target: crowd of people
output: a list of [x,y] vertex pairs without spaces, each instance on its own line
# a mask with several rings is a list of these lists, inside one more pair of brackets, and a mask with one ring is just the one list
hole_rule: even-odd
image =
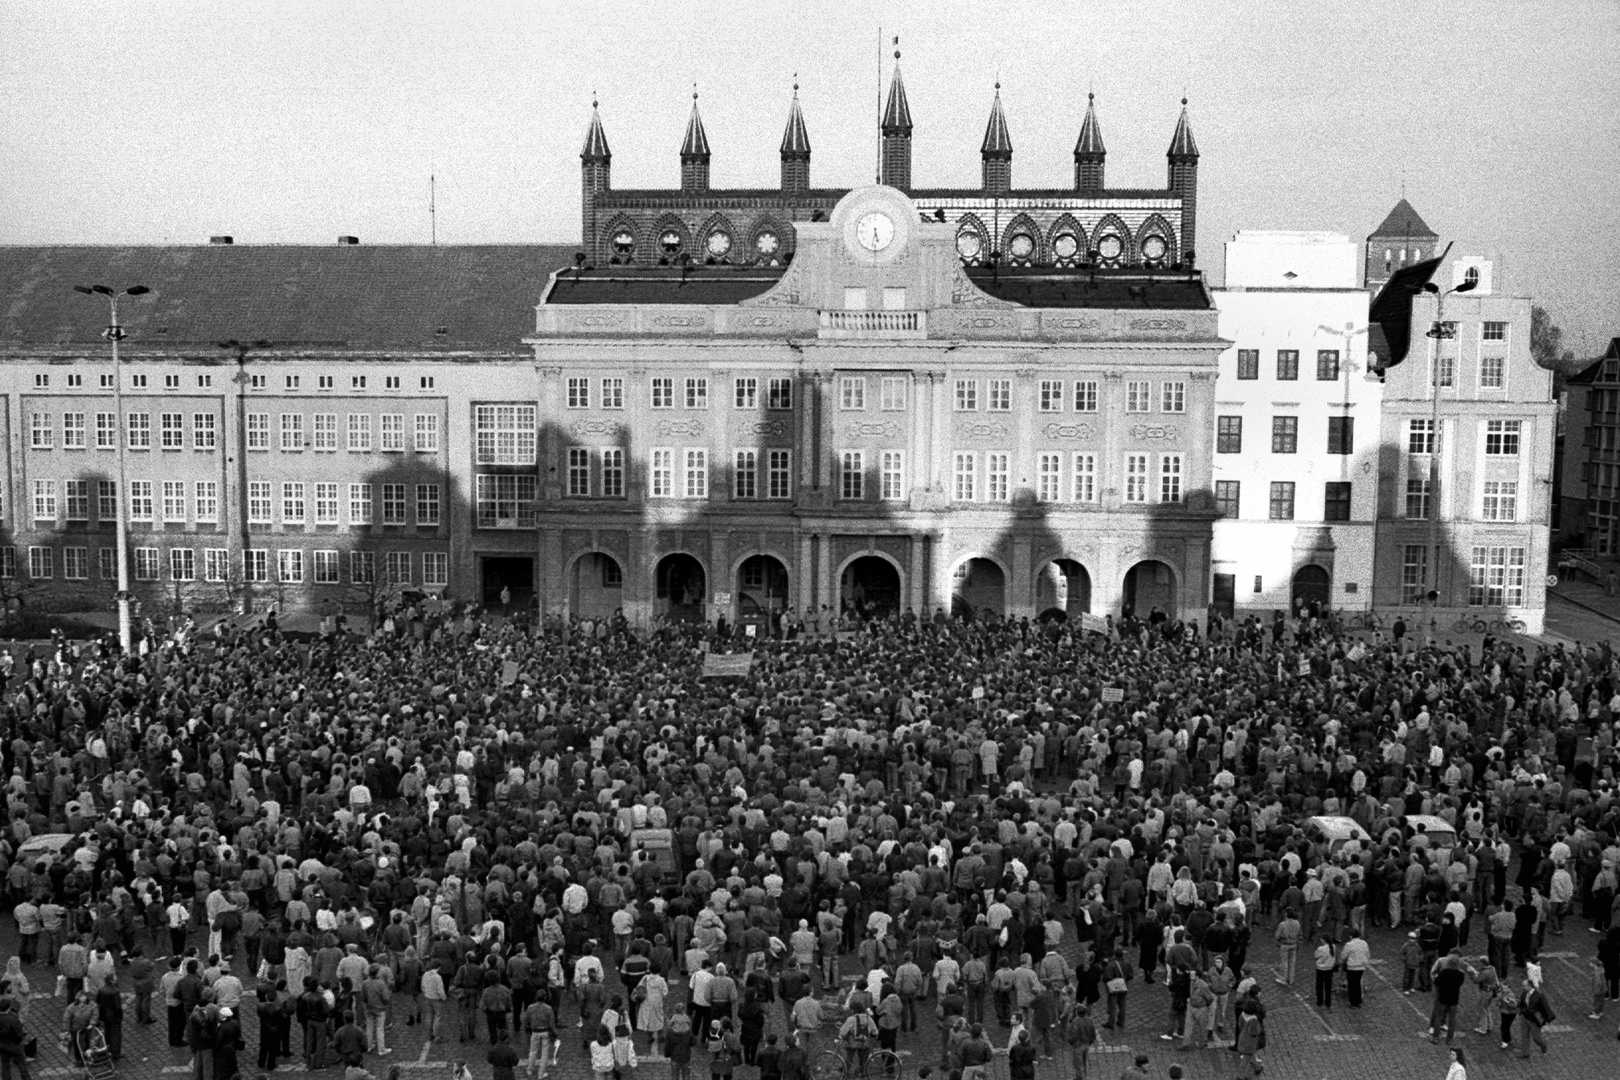
[[[409,1027],[500,1079],[544,1076],[565,1054],[616,1080],[654,1056],[686,1080],[696,1059],[718,1080],[752,1067],[761,1080],[805,1080],[832,1049],[860,1076],[897,1046],[930,1048],[911,1063],[945,1080],[978,1080],[1003,1051],[1010,1080],[1029,1080],[1043,1057],[1087,1080],[1097,1039],[1157,1037],[1257,1076],[1266,1057],[1266,987],[1313,965],[1317,1007],[1362,1006],[1370,925],[1405,928],[1403,992],[1432,994],[1431,1032],[1464,1068],[1459,1013],[1505,1052],[1544,1053],[1551,1010],[1537,959],[1547,934],[1590,935],[1593,1015],[1620,998],[1620,810],[1615,777],[1620,684],[1610,647],[1555,649],[1490,638],[1473,647],[1342,633],[1331,618],[1249,619],[1201,636],[1171,619],[1112,623],[1107,634],[1059,623],[898,615],[756,642],[746,677],[703,678],[705,652],[734,647],[699,625],[636,630],[619,618],[546,625],[413,608],[363,633],[294,641],[272,628],[174,633],[125,658],[103,643],[30,650],[1,665],[8,820],[0,851],[19,942],[0,982],[0,1073],[26,1077],[33,1037],[121,1057],[126,1023],[161,1025],[171,1046],[190,1048],[196,1080],[229,1080],[290,1061],[370,1076]],[[1341,845],[1306,823],[1348,816],[1371,838]],[[1406,820],[1422,813],[1445,819],[1457,841],[1442,848]],[[1168,1001],[1167,1029],[1145,1032],[1139,998]],[[65,833],[61,848],[29,860],[23,846]]]

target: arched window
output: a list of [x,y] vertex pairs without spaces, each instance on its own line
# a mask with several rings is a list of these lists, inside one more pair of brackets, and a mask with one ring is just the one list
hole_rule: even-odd
[[1464,277],[1465,281],[1472,284],[1477,285],[1480,279],[1480,275],[1478,267],[1474,266],[1467,267]]

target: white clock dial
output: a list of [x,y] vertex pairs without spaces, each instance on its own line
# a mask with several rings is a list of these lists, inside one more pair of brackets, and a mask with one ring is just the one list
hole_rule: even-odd
[[886,214],[879,212],[871,212],[860,218],[857,224],[857,238],[862,247],[874,252],[880,251],[887,247],[893,239],[894,223]]

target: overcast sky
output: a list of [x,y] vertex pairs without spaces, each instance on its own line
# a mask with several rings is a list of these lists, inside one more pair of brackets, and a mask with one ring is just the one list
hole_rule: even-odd
[[594,92],[600,96],[617,187],[673,186],[694,81],[712,146],[714,186],[776,185],[780,139],[796,72],[813,149],[812,183],[853,187],[874,177],[879,38],[899,34],[914,123],[914,177],[919,186],[978,185],[980,140],[998,72],[1015,150],[1014,185],[1067,185],[1087,89],[1095,89],[1112,186],[1163,186],[1167,147],[1185,89],[1201,153],[1199,262],[1219,280],[1222,243],[1238,228],[1328,229],[1364,238],[1403,191],[1445,241],[1506,257],[1512,288],[1551,309],[1574,350],[1594,354],[1620,332],[1620,167],[1620,118],[1611,62],[1620,49],[1620,6],[1616,0],[1320,3],[916,2],[584,3],[130,2],[0,0],[0,243],[194,243],[228,232],[240,243],[331,243],[342,233],[373,243],[427,243],[429,173],[436,174],[440,243],[579,241],[579,152]]

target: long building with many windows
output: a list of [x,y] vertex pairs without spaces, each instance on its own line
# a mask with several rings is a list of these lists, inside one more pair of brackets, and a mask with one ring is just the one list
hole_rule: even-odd
[[[945,191],[911,184],[911,109],[896,69],[882,129],[884,184],[846,192],[810,188],[808,131],[795,100],[783,142],[781,191],[710,190],[708,141],[694,102],[677,190],[613,190],[604,126],[594,113],[583,150],[581,246],[363,247],[347,236],[333,247],[0,248],[0,422],[6,433],[0,483],[0,592],[11,602],[69,610],[110,605],[116,576],[115,516],[127,510],[135,594],[152,610],[223,610],[247,600],[313,611],[363,607],[406,589],[569,614],[721,619],[765,626],[788,609],[874,608],[1029,616],[1270,611],[1304,604],[1421,612],[1439,628],[1508,615],[1540,628],[1553,422],[1549,375],[1529,361],[1529,301],[1508,295],[1499,259],[1452,259],[1404,199],[1358,252],[1344,238],[1321,233],[1240,233],[1228,247],[1226,287],[1211,294],[1193,263],[1198,152],[1184,108],[1171,141],[1164,189],[1107,189],[1095,103],[1086,104],[1071,187],[1014,189],[1007,119],[997,96],[984,136],[982,188]],[[113,368],[104,299],[73,292],[82,283],[151,288],[122,302],[122,366]]]

